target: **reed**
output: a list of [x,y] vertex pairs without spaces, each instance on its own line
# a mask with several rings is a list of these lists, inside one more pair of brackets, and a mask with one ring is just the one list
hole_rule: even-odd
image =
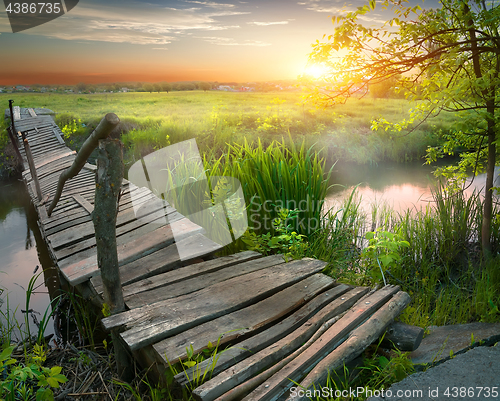
[[228,176],[236,178],[241,182],[246,202],[248,206],[249,226],[258,233],[273,232],[271,221],[277,217],[280,209],[298,210],[297,218],[293,223],[299,234],[310,235],[320,227],[322,217],[321,212],[329,185],[331,170],[325,172],[325,161],[321,159],[313,147],[307,147],[304,141],[299,147],[292,143],[287,146],[284,140],[271,142],[266,148],[259,139],[256,145],[252,145],[245,140],[242,145],[229,145],[227,152],[212,163],[205,157],[205,164],[209,176]]

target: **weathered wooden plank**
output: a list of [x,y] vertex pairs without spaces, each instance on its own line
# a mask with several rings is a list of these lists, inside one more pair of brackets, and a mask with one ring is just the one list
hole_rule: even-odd
[[[200,233],[192,235],[142,258],[120,267],[120,276],[124,277],[124,281],[130,280],[130,282],[138,281],[145,277],[149,277],[155,274],[166,272],[193,261],[198,258],[207,256],[222,249],[222,246],[212,241]],[[188,257],[180,261],[178,253],[178,246],[191,247]],[[102,294],[102,282],[99,275],[91,279],[97,287],[93,289],[98,295]]]
[[[81,210],[80,205],[76,203],[72,197],[76,192],[61,195],[61,203],[68,199],[72,199],[70,205],[66,205],[62,207],[58,207],[48,219],[42,223],[48,226],[50,225],[55,226],[61,224],[61,221],[64,222],[69,219],[76,218],[83,216],[85,213]],[[80,195],[87,199],[91,204],[94,198],[95,186],[88,186],[81,189],[78,193]],[[128,207],[128,205],[131,201],[127,194],[120,199],[120,208],[124,207],[124,206]],[[72,216],[79,213],[84,213],[79,216]]]
[[[45,229],[46,235],[51,235],[55,233],[82,223],[92,221],[87,211],[76,207],[63,214],[54,215],[42,222]],[[132,202],[126,202],[121,204],[120,202],[119,213],[125,212],[133,207]],[[80,195],[88,202],[92,205],[92,202],[89,202],[89,198],[94,198],[94,192],[93,190],[89,192],[84,192]],[[147,201],[147,198],[136,200],[135,205],[139,205],[143,202]],[[60,198],[64,201],[64,196]],[[153,196],[150,193],[149,196]]]
[[29,113],[31,117],[36,117],[37,115],[33,109],[34,108],[28,108],[28,113]]
[[[47,137],[46,135],[40,134],[41,133],[31,131],[28,135],[26,135],[30,143],[30,146],[33,145],[33,148],[38,148],[42,147],[46,145],[61,147],[58,141],[54,138]],[[37,128],[34,129],[37,130]]]
[[[76,189],[81,188],[85,186],[90,186],[95,187],[95,180],[91,173],[86,172],[78,176],[69,181],[68,182],[68,189],[64,192],[65,194]],[[43,181],[43,185],[46,191],[50,193],[54,193],[57,186],[56,182],[60,174],[54,172],[49,176],[45,177]]]
[[[56,214],[54,213],[51,217],[46,220],[42,221],[43,224],[46,229],[48,235],[52,234],[75,225],[83,221],[78,221],[83,217],[87,218],[84,221],[89,221],[87,212],[82,210],[75,203],[75,207],[72,208],[63,213]],[[133,207],[132,201],[128,193],[125,193],[120,200],[119,212],[127,210]],[[138,194],[136,199],[134,196],[134,205],[139,206],[144,202],[152,198],[154,195],[144,192],[143,196]],[[90,198],[94,199],[94,191],[92,188],[90,191],[81,193],[80,195],[87,199],[88,202]],[[61,200],[62,201],[66,198],[62,195]],[[72,223],[74,219],[75,223]]]
[[[84,198],[80,195],[76,194],[78,195],[73,195],[73,198],[87,211],[89,215],[91,215],[94,209],[94,206],[91,204]],[[81,225],[77,227],[81,227],[83,225]]]
[[[288,317],[280,322],[261,332],[243,341],[239,342],[223,352],[218,354],[216,364],[210,357],[193,368],[187,369],[175,376],[176,382],[182,386],[186,386],[192,379],[197,377],[200,372],[211,371],[212,377],[247,357],[265,348],[286,336],[303,324],[321,309],[334,300],[348,291],[350,287],[344,284],[339,284],[333,288],[315,297],[305,305]],[[159,348],[159,343],[153,346],[158,349],[158,357],[166,363],[164,356],[167,351],[164,347]],[[360,288],[352,293],[357,295],[352,299],[353,303],[368,290],[365,288]],[[310,321],[310,327],[315,321]],[[348,298],[344,297],[344,301]]]
[[[139,220],[136,216],[135,210],[131,208],[125,210],[119,211],[117,219],[117,227],[127,226],[116,232],[118,236],[126,232],[131,231],[146,224],[150,223],[163,217],[165,217],[165,212],[168,213],[166,218],[176,210],[167,205],[165,209],[160,205],[155,209],[151,209],[149,215],[143,215]],[[76,225],[52,235],[48,238],[55,250],[70,245],[90,237],[94,236],[94,226],[92,222],[87,222],[76,226]],[[93,206],[88,202],[82,198],[82,202],[86,203],[90,209],[89,213],[93,211]],[[80,204],[83,205],[78,199],[82,197],[78,195],[71,196]],[[90,246],[94,245],[93,242]]]
[[[158,228],[143,235],[139,235],[134,240],[124,235],[124,241],[121,237],[117,238],[119,263],[121,265],[137,260],[169,245],[173,243],[174,239],[171,226],[177,225],[176,232],[180,233],[176,237],[182,239],[195,234],[201,230],[200,226],[195,225],[185,218],[183,218],[168,225]],[[87,280],[98,272],[95,250],[92,250],[92,254],[85,259],[75,258],[70,258],[60,261],[59,265],[62,273],[71,285],[77,285]]]
[[59,131],[60,131],[59,128],[55,128],[54,126],[53,131],[53,133],[57,139],[60,144],[65,145],[65,142],[61,135]]
[[[165,216],[163,211],[158,211],[137,219],[133,216],[126,224],[122,224],[122,220],[120,220],[120,224],[117,230],[118,243],[121,244],[132,241],[153,231],[159,227],[165,225]],[[95,239],[89,227],[89,234],[83,238],[78,238],[74,241],[69,241],[55,249],[59,261],[72,255],[79,254],[78,259],[81,259],[84,254],[84,252],[95,245]],[[168,216],[169,225],[176,223],[185,218],[173,209]],[[188,223],[192,229],[191,233],[200,232],[202,228],[190,222]],[[135,213],[130,209],[123,214],[129,214],[129,216]],[[71,235],[66,233],[74,230],[64,230],[66,235]],[[52,244],[52,238],[49,238],[49,242]],[[59,240],[66,240],[66,237]],[[54,234],[59,235],[60,233]]]
[[[68,181],[68,188],[73,189],[79,186],[87,185],[91,185],[95,186],[95,180],[94,175],[87,171],[81,171],[80,174],[69,180]],[[46,189],[51,192],[55,192],[55,188],[57,187],[57,178],[60,174],[52,174],[50,179],[46,179],[45,184]],[[70,191],[64,191],[65,194]]]
[[21,120],[21,111],[19,106],[14,106],[13,109],[14,121],[18,121]]
[[[69,262],[63,260],[69,259],[75,261],[81,260],[94,256],[95,239],[91,233],[87,238],[81,239],[77,242],[60,247],[55,251],[61,266],[65,265]],[[155,231],[160,225],[165,225],[163,216],[154,220],[150,220],[148,225],[144,220],[140,224],[134,221],[128,224],[135,225],[135,229],[130,230],[130,225],[122,226],[117,231],[119,238],[118,243],[123,245],[151,232]],[[179,219],[182,217],[177,214]]]
[[[171,245],[147,256],[143,259],[121,266],[120,271],[120,275],[122,286],[126,286],[151,276],[169,271],[165,277],[171,285],[172,284],[190,278],[198,277],[206,273],[215,271],[241,263],[260,258],[262,254],[252,251],[247,251],[202,262],[171,270],[182,265],[181,264],[186,261],[180,261],[177,250],[176,249],[177,245]],[[101,294],[103,290],[101,277],[97,276],[90,280],[97,294]],[[201,239],[202,234],[198,234],[188,238],[183,241],[190,241],[197,238]]]
[[71,158],[73,159],[76,152],[71,150],[66,150],[46,158],[38,163],[36,163],[37,171],[39,170],[37,169],[44,167],[44,166],[64,158]]
[[173,275],[169,272],[152,277],[127,286],[123,290],[125,301],[129,307],[131,309],[161,301],[171,298],[197,291],[208,286],[245,274],[283,263],[284,261],[282,255],[273,255],[262,259],[254,260],[239,264],[237,269],[230,269],[226,268],[207,273],[200,277],[187,278],[179,282],[171,283],[170,279]]
[[[327,379],[328,373],[334,371],[359,355],[374,341],[382,334],[385,329],[404,309],[409,304],[411,300],[407,293],[400,291],[390,300],[370,317],[367,321],[350,333],[348,339],[318,363],[312,370],[299,384],[306,389],[314,385],[319,388],[326,383]],[[246,400],[277,399],[268,397],[268,389],[276,385],[274,379],[266,382],[247,397]],[[297,397],[289,397],[288,400],[298,400],[305,401],[309,398],[296,396]]]
[[331,302],[320,311],[295,330],[280,340],[244,359],[205,383],[194,390],[194,395],[198,398],[204,400],[213,400],[240,384],[244,382],[258,372],[268,368],[289,355],[305,343],[324,323],[333,318],[346,311],[356,303],[362,296],[368,292],[368,288],[357,287]]
[[[54,172],[47,175],[41,180],[41,184],[47,193],[52,193],[55,191],[54,186],[54,181],[59,175],[57,171]],[[75,190],[75,189],[94,184],[95,188],[95,184],[93,182],[91,177],[84,177],[82,176],[70,183],[72,185],[68,185],[69,190]]]
[[47,153],[47,152],[59,150],[63,150],[67,149],[67,148],[61,145],[56,142],[44,142],[46,143],[40,142],[35,142],[33,148],[33,156],[37,158],[44,158]]
[[225,344],[242,336],[252,335],[255,331],[268,327],[279,319],[301,307],[308,301],[323,291],[331,289],[335,284],[334,280],[327,276],[318,273],[303,280],[257,303],[250,306],[225,315],[187,330],[177,335],[168,338],[152,346],[164,360],[174,363],[187,358],[187,348],[192,348],[195,354],[199,353],[206,348],[209,342],[218,346],[221,351]]
[[[52,180],[50,177],[53,176],[58,176],[60,171],[65,169],[69,165],[73,162],[72,158],[66,159],[64,158],[59,161],[54,162],[47,165],[43,167],[37,168],[37,173],[39,173],[40,180],[42,183],[44,185]],[[26,174],[27,179],[31,179],[31,174]]]
[[169,336],[174,335],[189,328],[250,305],[263,299],[309,276],[322,270],[327,263],[306,258],[251,273],[224,281],[205,288],[196,292],[129,311],[102,320],[105,329],[122,328],[128,330],[121,333],[121,337],[132,350],[160,341]]
[[[274,400],[281,396],[292,386],[294,381],[297,382],[315,366],[321,360],[340,345],[349,336],[350,332],[360,325],[388,301],[398,292],[399,287],[390,286],[386,286],[363,300],[362,302],[355,305],[339,320],[335,323],[323,334],[290,362],[275,374],[266,383],[263,394],[259,392],[259,398],[248,398],[251,399]],[[194,391],[197,393],[198,389]]]

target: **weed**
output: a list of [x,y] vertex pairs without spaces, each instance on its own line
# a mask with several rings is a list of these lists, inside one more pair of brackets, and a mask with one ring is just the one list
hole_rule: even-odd
[[299,259],[303,257],[307,246],[305,240],[306,236],[297,233],[294,229],[295,221],[298,217],[299,211],[295,209],[291,211],[286,209],[280,209],[278,212],[278,217],[273,220],[272,224],[274,229],[275,235],[273,236],[269,233],[258,235],[255,232],[247,231],[242,240],[247,245],[250,250],[254,250],[266,255],[277,253],[283,254],[285,258]]

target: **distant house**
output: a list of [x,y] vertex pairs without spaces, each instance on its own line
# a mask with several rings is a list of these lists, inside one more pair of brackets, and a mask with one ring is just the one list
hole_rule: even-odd
[[4,92],[5,90],[5,88],[1,87],[0,88],[0,93]]
[[217,90],[226,91],[236,92],[236,90],[231,87],[227,85],[219,85],[217,88]]
[[14,88],[14,89],[18,91],[25,91],[28,89],[25,86],[19,85]]
[[131,90],[129,88],[123,87],[122,89],[121,87],[121,92],[128,92]]

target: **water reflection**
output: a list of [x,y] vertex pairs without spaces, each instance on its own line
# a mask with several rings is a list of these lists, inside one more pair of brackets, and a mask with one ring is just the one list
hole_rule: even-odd
[[[349,197],[354,187],[359,184],[357,193],[361,198],[361,208],[366,212],[370,212],[372,205],[386,205],[392,208],[397,212],[403,212],[409,209],[420,209],[432,201],[432,187],[436,181],[432,173],[434,167],[415,163],[403,165],[386,163],[375,166],[363,166],[348,164],[335,166],[332,175],[332,184],[341,184],[332,188],[327,198],[325,207],[335,207],[344,199]],[[474,191],[483,192],[486,178],[486,174],[481,174],[476,177],[467,179],[466,188],[466,193],[470,195]],[[495,185],[500,186],[499,167],[494,174],[496,178]]]
[[[30,331],[35,334],[37,330],[33,319],[40,320],[50,303],[51,297],[55,296],[59,286],[55,269],[51,269],[51,264],[47,249],[41,238],[36,221],[36,214],[29,202],[29,197],[22,182],[12,182],[0,184],[0,255],[2,256],[0,264],[0,287],[4,291],[1,297],[2,303],[1,308],[2,314],[6,314],[7,303],[12,314],[11,324],[20,325],[21,330],[25,330],[25,314],[28,309],[30,327]],[[26,293],[31,277],[43,271],[35,283],[29,306],[26,306]],[[49,323],[46,334],[53,333],[53,324]],[[15,335],[19,336],[18,330]]]

